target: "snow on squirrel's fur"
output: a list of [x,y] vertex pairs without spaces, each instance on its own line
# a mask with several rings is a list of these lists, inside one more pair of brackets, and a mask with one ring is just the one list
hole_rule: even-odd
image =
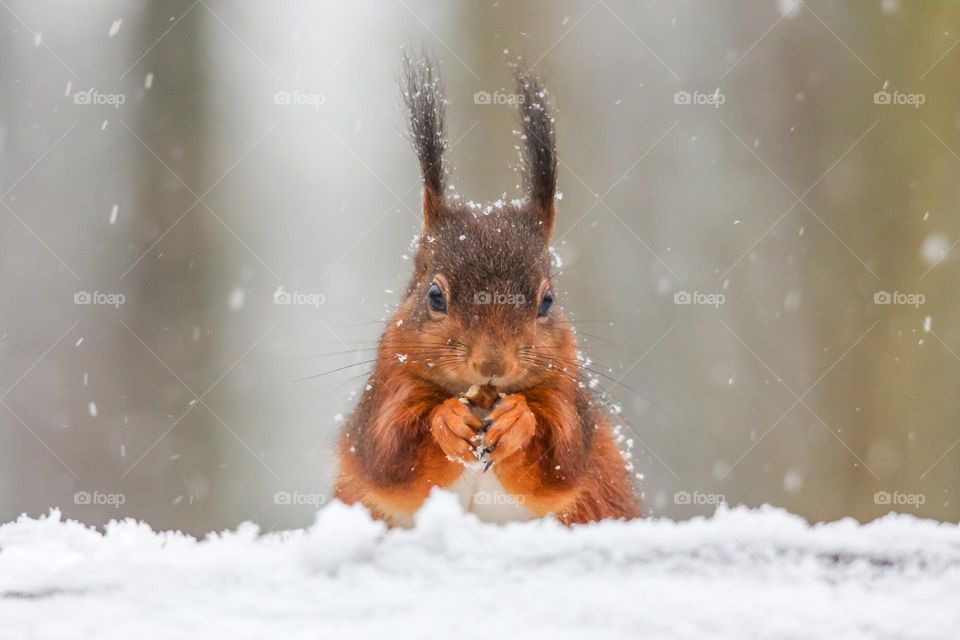
[[158,533],[132,520],[110,523],[103,532],[63,519],[57,510],[40,519],[23,518],[0,527],[0,626],[4,638],[299,638],[360,637],[421,638],[471,637],[735,638],[954,638],[960,623],[960,527],[894,514],[864,526],[849,520],[813,526],[780,509],[721,508],[713,518],[676,522],[653,519],[564,527],[549,519],[494,527],[462,512],[453,495],[437,491],[420,511],[413,529],[388,529],[360,508],[334,503],[320,510],[315,524],[306,530],[261,535],[253,524],[198,540],[177,532]]

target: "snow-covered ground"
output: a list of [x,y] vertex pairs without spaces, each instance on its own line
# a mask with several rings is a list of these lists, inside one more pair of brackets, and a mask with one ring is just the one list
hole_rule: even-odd
[[103,534],[78,523],[61,520],[57,511],[42,519],[23,518],[0,528],[0,638],[231,638],[581,638],[939,638],[960,638],[960,527],[895,514],[865,526],[848,521],[812,526],[779,509],[722,509],[712,518],[678,523],[667,521],[610,522],[568,529],[548,521],[499,526],[485,525],[462,513],[450,494],[437,494],[420,513],[414,529],[386,531],[361,509],[334,504],[323,509],[310,529],[260,536],[253,525],[198,541],[178,533],[158,533],[132,520],[110,525]]

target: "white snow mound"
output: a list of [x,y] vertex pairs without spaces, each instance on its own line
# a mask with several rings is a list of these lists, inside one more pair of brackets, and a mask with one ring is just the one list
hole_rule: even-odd
[[91,638],[310,638],[495,638],[693,638],[805,638],[956,638],[960,624],[960,527],[894,514],[863,526],[849,520],[814,526],[778,508],[721,508],[713,518],[678,522],[653,519],[565,528],[552,520],[491,526],[461,511],[454,496],[438,491],[420,512],[412,530],[387,530],[360,508],[335,503],[323,508],[310,529],[261,535],[252,524],[199,541],[174,531],[158,533],[133,520],[111,523],[103,533],[73,521],[62,521],[58,510],[39,520],[26,517],[0,527],[0,636],[4,639]]

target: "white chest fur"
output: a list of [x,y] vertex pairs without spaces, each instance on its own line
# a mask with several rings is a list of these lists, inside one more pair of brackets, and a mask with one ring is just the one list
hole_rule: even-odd
[[482,521],[494,523],[529,520],[535,518],[535,514],[523,505],[523,496],[506,493],[493,468],[484,473],[479,465],[465,466],[462,476],[447,488],[457,496],[464,510],[476,514]]

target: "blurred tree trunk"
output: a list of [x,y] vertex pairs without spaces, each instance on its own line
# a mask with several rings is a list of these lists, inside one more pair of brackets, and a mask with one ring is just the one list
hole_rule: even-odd
[[[960,363],[950,351],[960,352],[960,306],[955,296],[945,294],[955,288],[956,255],[947,256],[925,276],[932,260],[922,249],[930,237],[942,233],[951,243],[960,236],[957,178],[960,162],[955,156],[958,146],[956,105],[960,102],[960,86],[949,80],[957,77],[959,56],[947,54],[934,68],[930,67],[957,36],[938,37],[960,18],[960,7],[953,4],[903,4],[904,18],[889,29],[878,23],[866,50],[883,52],[880,64],[891,80],[885,90],[924,94],[925,102],[920,108],[891,105],[876,109],[882,133],[865,141],[864,154],[869,163],[861,188],[862,208],[857,212],[870,255],[877,256],[878,291],[925,294],[925,303],[918,308],[904,304],[874,305],[871,317],[862,319],[861,325],[879,319],[868,347],[859,350],[855,397],[863,402],[856,418],[856,450],[865,452],[865,460],[881,478],[879,483],[862,467],[852,474],[846,511],[863,520],[894,510],[913,511],[909,504],[876,504],[873,494],[878,490],[922,495],[924,502],[914,513],[953,520],[960,518],[960,503],[943,488],[960,486],[960,450],[946,451],[960,436],[960,395],[956,394]],[[935,335],[924,329],[926,316]],[[954,150],[950,152],[935,138],[939,137]],[[925,41],[937,46],[916,46]]]
[[[202,194],[216,177],[207,169],[206,152],[208,144],[206,88],[209,82],[207,43],[203,33],[207,13],[199,6],[193,8],[130,74],[129,80],[139,80],[145,94],[131,127],[151,150],[137,146],[139,186],[138,219],[132,240],[138,255],[167,233],[126,277],[134,281],[138,299],[128,308],[130,328],[197,394],[202,394],[220,374],[212,342],[220,335],[209,320],[211,305],[222,300],[211,294],[210,271],[218,261],[207,213],[202,204],[195,204],[195,194]],[[143,503],[142,515],[157,525],[200,531],[211,528],[212,506],[205,501],[211,476],[218,468],[213,418],[201,407],[194,407],[133,469],[125,481],[136,494],[155,496],[156,503]],[[130,367],[131,394],[140,394],[140,414],[130,422],[149,429],[140,432],[127,464],[131,464],[191,406],[192,394],[158,362],[135,353],[139,368]],[[146,51],[193,3],[153,0],[146,5],[140,31],[139,49]],[[177,175],[172,175],[153,153]]]

